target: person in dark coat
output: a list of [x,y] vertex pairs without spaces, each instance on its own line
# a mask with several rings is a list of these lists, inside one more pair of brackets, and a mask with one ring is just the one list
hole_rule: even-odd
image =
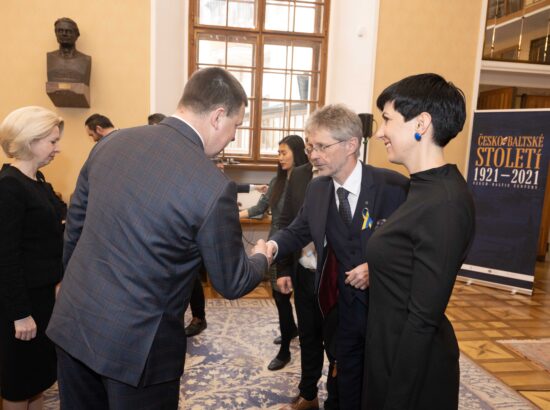
[[0,383],[4,409],[41,409],[43,402],[42,392],[55,383],[57,376],[54,344],[46,337],[45,332],[54,305],[56,284],[60,281],[62,272],[62,248],[64,204],[58,197],[39,169],[50,163],[60,151],[59,143],[62,135],[64,122],[56,113],[41,107],[30,106],[15,110],[6,117],[0,126],[0,143],[6,155],[14,160],[9,164],[4,164],[0,172]]

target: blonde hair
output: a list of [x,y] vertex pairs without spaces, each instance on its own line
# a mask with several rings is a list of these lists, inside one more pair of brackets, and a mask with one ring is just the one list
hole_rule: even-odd
[[27,106],[15,110],[8,114],[0,125],[0,144],[3,150],[8,157],[22,160],[27,160],[31,158],[31,151],[30,146],[33,141],[42,139],[50,135],[53,129],[57,126],[61,135],[64,127],[64,120],[55,113],[42,107],[36,106]]
[[331,104],[318,109],[312,113],[306,122],[305,129],[306,136],[309,136],[311,133],[321,129],[328,131],[332,137],[338,141],[346,141],[355,138],[358,140],[356,155],[358,158],[361,145],[362,133],[362,124],[358,115],[343,104]]

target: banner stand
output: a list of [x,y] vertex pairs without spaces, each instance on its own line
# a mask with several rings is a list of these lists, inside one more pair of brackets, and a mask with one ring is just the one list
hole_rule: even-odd
[[550,110],[546,109],[518,110],[484,110],[474,112],[467,181],[473,196],[476,210],[476,231],[472,245],[457,278],[468,283],[490,286],[532,296],[533,290],[536,258],[548,168],[550,159]]

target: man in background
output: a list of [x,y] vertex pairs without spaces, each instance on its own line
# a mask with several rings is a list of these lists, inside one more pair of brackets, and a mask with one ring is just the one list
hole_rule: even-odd
[[103,115],[96,113],[87,118],[85,122],[85,128],[88,135],[96,142],[105,137],[115,130],[115,128],[113,124],[109,118]]
[[167,117],[164,114],[160,113],[155,113],[148,116],[148,125],[155,125],[159,123]]

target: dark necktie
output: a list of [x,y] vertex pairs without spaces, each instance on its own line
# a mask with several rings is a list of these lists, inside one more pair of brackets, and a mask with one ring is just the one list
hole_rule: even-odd
[[337,189],[337,193],[339,201],[339,213],[346,225],[349,226],[351,222],[352,218],[351,212],[350,205],[347,198],[349,193],[350,192],[341,187]]

